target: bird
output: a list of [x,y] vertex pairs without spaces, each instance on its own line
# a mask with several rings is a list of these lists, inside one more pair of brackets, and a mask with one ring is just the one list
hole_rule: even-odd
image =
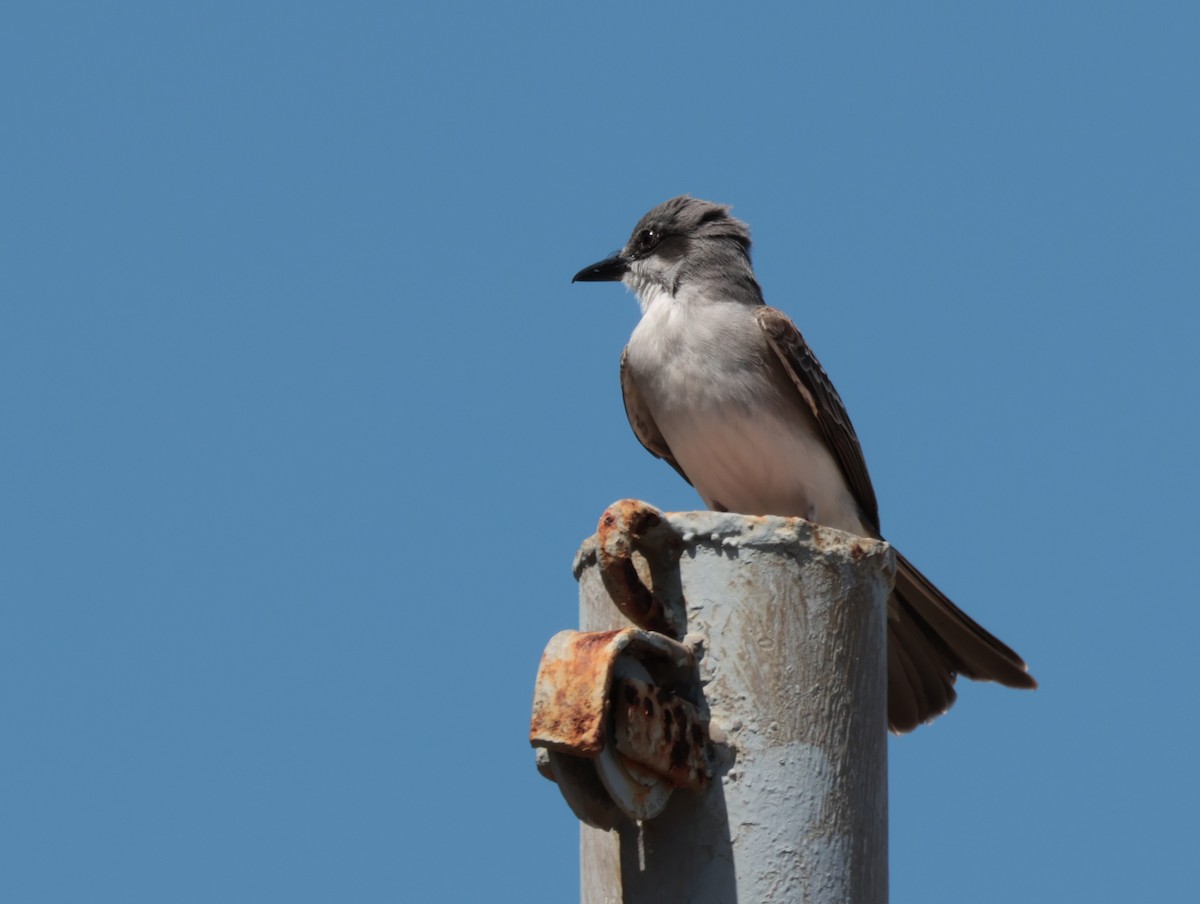
[[[645,213],[620,251],[577,272],[571,282],[622,282],[637,298],[642,314],[621,357],[620,378],[627,417],[636,437],[649,452],[667,463],[694,487],[708,509],[750,515],[796,516],[861,536],[882,539],[877,501],[861,446],[841,398],[798,328],[786,314],[766,304],[751,264],[749,226],[732,216],[730,206],[682,195],[668,200]],[[887,605],[888,726],[894,733],[906,733],[946,712],[956,699],[956,675],[1029,690],[1038,686],[1021,657],[961,610],[897,550],[897,574]]]

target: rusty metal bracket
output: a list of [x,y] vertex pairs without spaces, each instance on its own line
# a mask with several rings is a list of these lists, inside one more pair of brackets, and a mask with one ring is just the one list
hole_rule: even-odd
[[530,737],[532,746],[548,751],[541,766],[554,778],[577,816],[590,824],[612,829],[621,813],[632,819],[649,819],[663,810],[674,787],[703,790],[712,778],[713,749],[708,736],[707,713],[698,687],[694,656],[687,647],[662,635],[631,628],[602,632],[563,631],[552,638],[543,655],[536,682]]
[[597,531],[597,558],[602,580],[614,604],[635,625],[679,639],[684,636],[685,620],[683,597],[679,582],[677,563],[683,545],[660,511],[639,500],[625,499],[612,504],[602,515]]
[[647,767],[656,774],[666,777],[674,786],[699,791],[706,787],[711,777],[711,764],[708,759],[708,724],[699,707],[668,689],[627,675],[619,680],[614,692],[615,736],[617,750],[633,761]]

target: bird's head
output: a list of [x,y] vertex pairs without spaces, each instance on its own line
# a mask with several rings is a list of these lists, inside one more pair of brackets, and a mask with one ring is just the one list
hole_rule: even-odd
[[634,290],[643,304],[648,294],[664,291],[674,296],[691,280],[729,276],[748,276],[753,283],[749,254],[750,233],[747,225],[731,216],[729,206],[681,195],[658,205],[641,218],[624,247],[613,255],[578,272],[571,281],[621,281]]

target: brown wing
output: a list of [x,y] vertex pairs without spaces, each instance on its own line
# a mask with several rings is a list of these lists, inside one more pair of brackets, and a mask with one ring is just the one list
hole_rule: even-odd
[[843,403],[823,369],[793,322],[779,310],[764,306],[755,313],[772,349],[810,409],[838,463],[864,515],[875,529],[879,530],[878,504],[859,442]]
[[690,484],[692,483],[674,458],[666,442],[642,400],[633,377],[628,366],[628,348],[623,351],[621,362],[620,375],[624,404],[628,420],[639,442],[654,456],[665,461]]

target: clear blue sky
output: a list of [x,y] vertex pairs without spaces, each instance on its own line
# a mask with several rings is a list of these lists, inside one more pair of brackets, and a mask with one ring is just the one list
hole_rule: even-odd
[[1195,4],[1059,3],[740,7],[731,4],[45,3],[5,11],[0,37],[0,753],[0,899],[24,902],[573,901],[577,887],[576,825],[554,787],[536,774],[526,738],[534,672],[545,640],[576,621],[570,556],[611,500],[634,495],[671,510],[697,507],[691,489],[639,447],[624,421],[616,369],[637,305],[620,287],[570,286],[571,274],[619,246],[644,210],[679,192],[731,203],[755,231],[755,264],[768,301],[795,317],[838,385],[867,451],[887,535],[962,605],[1025,655],[1043,687],[1034,695],[968,685],[950,716],[891,745],[891,896],[896,903],[1186,900],[1195,893],[1197,558],[1197,307],[1200,302],[1200,15]]

